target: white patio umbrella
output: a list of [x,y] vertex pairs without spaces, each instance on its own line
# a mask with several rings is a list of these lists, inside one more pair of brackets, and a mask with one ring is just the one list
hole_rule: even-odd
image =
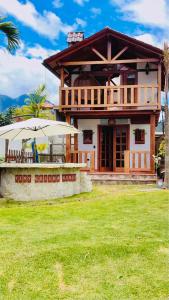
[[32,118],[25,121],[18,122],[13,124],[0,127],[0,139],[7,139],[12,141],[26,139],[30,139],[47,136],[46,137],[58,135],[75,134],[79,133],[81,132],[74,127],[65,122],[61,122],[57,121],[43,119],[37,118]]

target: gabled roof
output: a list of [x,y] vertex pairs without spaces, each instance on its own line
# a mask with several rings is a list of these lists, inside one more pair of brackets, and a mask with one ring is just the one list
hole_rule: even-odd
[[[85,39],[84,40],[73,45],[67,48],[62,51],[51,56],[43,61],[43,65],[47,68],[57,76],[60,77],[60,72],[59,68],[62,63],[68,61],[89,60],[100,60],[96,54],[91,51],[91,49],[94,45],[103,55],[107,55],[106,51],[107,39],[110,39],[112,42],[112,50],[115,53],[111,53],[115,55],[123,47],[128,46],[128,50],[119,58],[121,59],[134,58],[156,58],[162,61],[163,51],[156,47],[116,31],[108,27],[107,27],[102,30]],[[69,66],[69,71],[76,67]]]
[[136,39],[132,37],[130,37],[126,35],[111,29],[107,27],[102,30],[96,33],[80,42],[77,43],[55,54],[44,60],[44,65],[49,63],[50,61],[54,60],[59,61],[80,49],[84,47],[88,46],[97,40],[100,39],[106,35],[109,35],[116,38],[129,43],[130,44],[138,47],[144,51],[148,51],[153,54],[157,56],[161,57],[163,52],[162,50],[156,47]]

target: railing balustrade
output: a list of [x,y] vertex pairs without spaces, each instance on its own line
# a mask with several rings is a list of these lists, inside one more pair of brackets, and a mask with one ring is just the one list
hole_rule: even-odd
[[140,172],[145,171],[150,171],[151,158],[150,153],[149,151],[132,151],[126,150],[124,153],[125,168],[125,173],[129,173],[131,171],[135,172],[136,171]]
[[71,153],[71,162],[74,163],[85,163],[88,170],[89,169],[92,173],[95,169],[95,151],[75,151]]
[[107,108],[109,110],[116,108],[133,108],[140,107],[153,109],[160,108],[160,99],[159,95],[160,91],[158,85],[122,85],[118,86],[104,86],[70,87],[60,87],[60,108],[63,109],[103,109]]

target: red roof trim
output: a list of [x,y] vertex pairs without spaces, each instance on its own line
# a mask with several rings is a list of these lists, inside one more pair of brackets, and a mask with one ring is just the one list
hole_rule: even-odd
[[102,30],[89,37],[78,43],[72,46],[67,48],[60,52],[55,54],[44,60],[43,64],[46,66],[53,60],[57,60],[58,61],[75,52],[83,47],[84,47],[93,42],[99,39],[107,34],[109,34],[124,41],[126,41],[132,45],[140,47],[157,55],[162,56],[163,52],[162,50],[156,47],[146,43],[138,40],[132,37],[130,37],[126,35],[111,29],[108,27],[107,27]]

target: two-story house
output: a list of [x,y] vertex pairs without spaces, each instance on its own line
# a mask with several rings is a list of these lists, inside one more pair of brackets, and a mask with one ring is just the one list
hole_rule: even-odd
[[66,139],[66,158],[67,162],[86,162],[92,172],[133,173],[150,174],[154,174],[155,170],[153,156],[155,153],[155,130],[159,117],[161,105],[161,90],[163,89],[164,81],[162,58],[163,53],[162,50],[106,27],[88,38],[78,41],[80,34],[74,35],[75,41],[69,37],[69,46],[64,50],[44,60],[43,64],[54,74],[59,77],[61,82],[60,89],[60,96],[59,111],[64,116],[66,121],[73,124],[83,132],[74,138],[72,150],[71,139],[68,135]]

